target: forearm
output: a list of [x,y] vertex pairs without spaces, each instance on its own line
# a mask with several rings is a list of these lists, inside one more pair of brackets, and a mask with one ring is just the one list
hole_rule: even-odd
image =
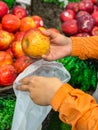
[[78,56],[80,59],[84,59],[93,58],[98,59],[98,36],[93,36],[89,37],[71,37],[72,43],[72,54],[70,55],[74,56]]
[[54,97],[51,103],[52,106],[54,110],[59,112],[60,119],[64,122],[72,125],[72,130],[98,130],[98,106],[95,101],[93,97],[87,94],[80,90],[72,88],[70,85],[66,84],[67,85],[62,86],[57,92]]

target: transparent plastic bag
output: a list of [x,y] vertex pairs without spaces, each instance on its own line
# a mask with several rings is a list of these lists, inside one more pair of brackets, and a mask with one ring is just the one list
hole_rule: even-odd
[[42,60],[40,60],[32,64],[23,71],[16,79],[13,85],[14,91],[17,99],[16,100],[16,104],[13,119],[12,125],[12,129],[10,130],[41,130],[41,125],[43,121],[46,117],[49,112],[50,112],[51,108],[51,106],[41,106],[37,105],[33,102],[29,96],[29,92],[25,92],[19,91],[15,89],[19,84],[19,80],[25,77],[30,76],[37,75],[51,77],[57,77],[65,83],[69,81],[70,80],[70,76],[69,72],[65,69],[61,63],[54,62],[50,62]]

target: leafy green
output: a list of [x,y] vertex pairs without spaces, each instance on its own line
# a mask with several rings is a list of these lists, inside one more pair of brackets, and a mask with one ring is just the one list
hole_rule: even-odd
[[11,97],[13,96],[9,96],[5,98],[1,97],[0,98],[0,130],[9,130],[11,128],[13,115],[15,106],[15,98]]

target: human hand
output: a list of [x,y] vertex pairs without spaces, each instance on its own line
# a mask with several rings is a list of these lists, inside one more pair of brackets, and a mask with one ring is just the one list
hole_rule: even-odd
[[43,34],[50,37],[51,44],[50,45],[50,51],[47,55],[43,55],[42,58],[44,58],[46,60],[51,61],[59,59],[67,56],[71,55],[72,47],[72,43],[71,38],[65,36],[59,33],[53,32],[54,31],[47,29],[49,30],[46,30],[42,31]]
[[62,81],[57,78],[53,77],[49,78],[51,77],[34,76],[30,77],[23,78],[20,82],[22,84],[15,89],[19,90],[24,91],[29,91],[31,99],[37,104],[40,105],[44,106],[49,105],[52,99],[56,92],[62,85],[63,84]]

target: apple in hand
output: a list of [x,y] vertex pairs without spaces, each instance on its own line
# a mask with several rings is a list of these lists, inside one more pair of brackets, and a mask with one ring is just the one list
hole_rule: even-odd
[[33,58],[42,58],[40,57],[44,54],[47,54],[49,51],[50,45],[50,41],[49,37],[48,37],[43,34],[42,33],[39,29],[35,28],[37,29],[31,29],[26,32],[23,38],[22,43],[22,47],[25,54]]
[[8,53],[5,51],[0,51],[0,67],[6,64],[12,64],[13,62],[12,56]]
[[0,68],[0,85],[1,87],[6,86],[7,88],[8,85],[12,85],[17,76],[17,72],[13,65],[5,65],[1,67]]
[[26,9],[21,6],[18,5],[16,6],[12,9],[12,14],[16,15],[19,19],[21,19],[27,16],[27,12]]
[[40,16],[34,15],[33,14],[32,18],[34,21],[36,25],[36,27],[40,27],[44,26],[44,22],[42,18]]
[[7,4],[5,2],[1,1],[0,2],[0,17],[1,19],[4,15],[8,14],[9,10],[9,8]]
[[21,56],[25,55],[23,51],[21,41],[14,41],[11,46],[11,50],[15,58],[17,58]]
[[9,47],[12,40],[12,38],[9,32],[2,30],[0,30],[0,51],[7,49]]
[[18,58],[17,58],[13,65],[14,65],[15,69],[17,70],[18,74],[20,73],[32,63],[36,61],[36,59],[31,58],[27,56],[22,56]]

